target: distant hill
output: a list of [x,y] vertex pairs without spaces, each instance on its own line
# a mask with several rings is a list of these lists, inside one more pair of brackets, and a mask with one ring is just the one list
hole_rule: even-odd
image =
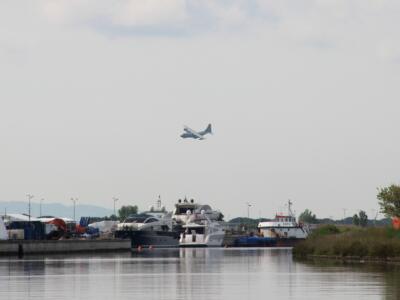
[[[42,203],[42,216],[53,216],[73,218],[73,205],[70,206],[58,203]],[[109,216],[113,214],[113,210],[98,206],[92,205],[80,204],[76,204],[76,219],[79,220],[81,216],[85,216],[100,217]],[[8,202],[0,202],[0,215],[4,215],[5,211],[8,213],[28,213],[28,203],[20,201],[10,201]],[[35,202],[31,202],[31,216],[39,216],[40,211],[40,207],[39,203]]]

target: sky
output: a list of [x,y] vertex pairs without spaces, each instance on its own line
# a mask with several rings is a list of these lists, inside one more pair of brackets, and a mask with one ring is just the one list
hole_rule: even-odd
[[[29,193],[48,202],[71,204],[70,197],[77,197],[79,202],[113,208],[112,196],[120,198],[118,205],[137,205],[144,210],[161,195],[164,204],[171,210],[178,198],[189,197],[220,210],[229,218],[247,215],[246,201],[251,203],[250,217],[271,217],[277,212],[284,211],[287,200],[292,199],[297,214],[308,208],[321,217],[342,218],[363,209],[371,216],[378,210],[377,188],[399,182],[399,157],[400,2],[396,0],[168,0],[2,0],[0,8],[0,201],[21,201]],[[202,141],[180,139],[184,124],[201,131],[211,122],[215,134]]]

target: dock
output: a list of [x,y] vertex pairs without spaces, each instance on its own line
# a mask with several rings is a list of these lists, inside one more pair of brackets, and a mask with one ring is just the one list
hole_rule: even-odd
[[103,252],[126,251],[130,251],[131,247],[131,241],[122,239],[95,239],[91,240],[71,239],[66,240],[10,240],[0,241],[0,255],[16,255],[20,256],[26,254],[51,254],[66,253]]

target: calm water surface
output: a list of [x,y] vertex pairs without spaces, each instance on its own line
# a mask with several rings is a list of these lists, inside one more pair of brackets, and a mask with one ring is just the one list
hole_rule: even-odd
[[296,261],[292,260],[291,249],[267,249],[180,249],[144,251],[140,253],[132,253],[109,255],[28,257],[21,260],[10,258],[0,258],[0,299],[157,299],[337,299],[400,299],[400,268],[395,266],[369,265],[355,265],[331,263],[326,264]]

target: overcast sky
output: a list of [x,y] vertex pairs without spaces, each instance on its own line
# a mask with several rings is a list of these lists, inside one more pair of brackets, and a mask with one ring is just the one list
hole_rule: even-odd
[[[120,197],[119,205],[136,204],[143,209],[154,203],[159,193],[168,208],[185,195],[219,209],[229,218],[247,214],[245,202],[252,203],[251,216],[272,217],[290,197],[297,213],[308,207],[320,217],[342,217],[344,207],[349,215],[362,208],[370,215],[378,208],[375,188],[399,182],[400,156],[399,120],[400,104],[400,2],[396,0],[226,0],[222,1],[210,0],[43,0],[29,1],[1,0],[0,6],[0,201],[25,200],[28,192],[48,202],[70,203],[70,197],[78,197],[80,202],[112,208],[112,196]],[[184,124],[201,131],[209,122],[213,124],[215,134],[204,141],[184,140],[179,137]]]

